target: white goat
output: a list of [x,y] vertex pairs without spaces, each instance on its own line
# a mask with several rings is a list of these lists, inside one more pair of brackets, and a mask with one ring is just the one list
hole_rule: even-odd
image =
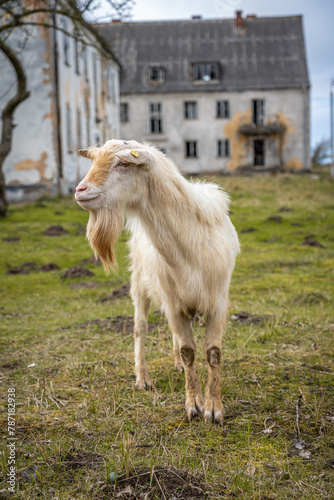
[[[122,232],[125,212],[128,219],[127,224],[132,234],[130,242],[132,266],[131,293],[135,308],[134,327],[136,385],[139,389],[153,386],[145,363],[144,346],[147,330],[148,313],[151,299],[165,313],[173,334],[173,349],[176,370],[185,371],[186,385],[186,410],[189,419],[204,411],[205,420],[223,424],[223,411],[220,382],[221,346],[228,310],[228,293],[231,277],[239,247],[237,234],[228,216],[229,198],[217,185],[199,182],[189,182],[183,178],[175,164],[156,148],[131,141],[110,140],[102,147],[78,151],[81,155],[93,161],[91,169],[77,187],[75,197],[81,207],[91,212],[87,228],[87,236],[93,249],[100,257],[107,272],[116,265],[113,244]],[[204,350],[208,364],[208,376],[204,403],[194,365],[196,348],[191,329],[190,316],[196,312],[207,314]]]

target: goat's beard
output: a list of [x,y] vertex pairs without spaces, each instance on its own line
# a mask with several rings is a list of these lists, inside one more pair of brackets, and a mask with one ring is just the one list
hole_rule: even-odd
[[124,221],[123,213],[119,210],[112,211],[108,209],[103,208],[96,211],[92,211],[91,210],[86,232],[87,238],[95,254],[95,257],[99,256],[103,264],[105,270],[108,275],[112,269],[113,270],[117,268],[117,263],[114,252],[114,244],[122,232]]

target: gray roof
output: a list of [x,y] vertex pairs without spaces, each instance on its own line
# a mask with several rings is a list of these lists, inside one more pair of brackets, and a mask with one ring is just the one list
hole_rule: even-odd
[[[251,18],[244,19],[244,29],[236,27],[234,19],[218,19],[212,20],[194,19],[186,21],[165,21],[117,23],[98,25],[99,31],[110,44],[113,51],[121,64],[121,94],[127,94],[173,92],[212,91],[231,91],[309,87],[309,84],[301,15],[291,17]],[[192,80],[192,63],[219,63],[221,76],[218,82],[194,84]],[[165,68],[165,82],[159,85],[148,84],[148,70],[149,66],[161,66]]]

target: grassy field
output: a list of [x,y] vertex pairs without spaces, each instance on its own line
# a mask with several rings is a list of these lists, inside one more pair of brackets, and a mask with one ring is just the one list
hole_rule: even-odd
[[[153,393],[134,390],[132,329],[133,308],[125,286],[130,280],[126,246],[127,235],[123,234],[117,245],[119,271],[109,278],[90,258],[92,254],[84,235],[88,215],[72,199],[42,200],[35,204],[12,206],[8,217],[0,222],[1,239],[0,284],[0,353],[1,408],[0,419],[2,436],[0,497],[16,499],[104,499],[109,498],[166,499],[218,498],[235,499],[334,499],[333,299],[334,292],[334,185],[326,174],[296,176],[288,175],[216,178],[232,196],[232,219],[239,233],[242,247],[231,285],[231,309],[224,342],[222,370],[222,390],[225,409],[224,428],[206,424],[200,418],[188,423],[184,409],[184,375],[174,371],[171,338],[164,319],[154,307],[150,310],[147,355],[149,370],[155,385]],[[203,387],[207,378],[203,352],[203,318],[194,318],[194,330],[198,346],[197,368]],[[8,400],[15,394],[15,405],[13,442],[8,427]],[[8,462],[15,460],[15,495],[7,492],[10,469]]]

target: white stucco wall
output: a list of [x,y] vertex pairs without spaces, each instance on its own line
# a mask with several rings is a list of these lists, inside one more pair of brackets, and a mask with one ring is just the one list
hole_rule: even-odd
[[[240,147],[237,131],[242,118],[246,119],[251,116],[252,99],[265,99],[265,119],[272,119],[277,112],[287,125],[287,131],[284,137],[283,152],[283,162],[293,168],[309,167],[309,98],[308,91],[289,90],[230,92],[182,93],[130,95],[121,95],[121,102],[129,104],[129,122],[121,123],[121,135],[123,139],[135,139],[139,141],[147,141],[161,148],[165,148],[167,153],[181,168],[186,173],[223,172],[234,170],[237,159],[235,150]],[[149,103],[162,102],[163,134],[149,134]],[[273,137],[265,138],[265,165],[270,166],[278,164],[278,142]],[[229,138],[231,146],[231,158],[217,158],[217,140]],[[216,103],[220,100],[228,100],[230,104],[230,119],[216,118]],[[198,118],[191,120],[184,118],[184,105],[186,101],[197,101]],[[199,154],[197,159],[185,157],[185,141],[196,140],[198,144]],[[253,165],[253,146],[249,138],[249,147],[244,143],[242,147],[247,164]]]

